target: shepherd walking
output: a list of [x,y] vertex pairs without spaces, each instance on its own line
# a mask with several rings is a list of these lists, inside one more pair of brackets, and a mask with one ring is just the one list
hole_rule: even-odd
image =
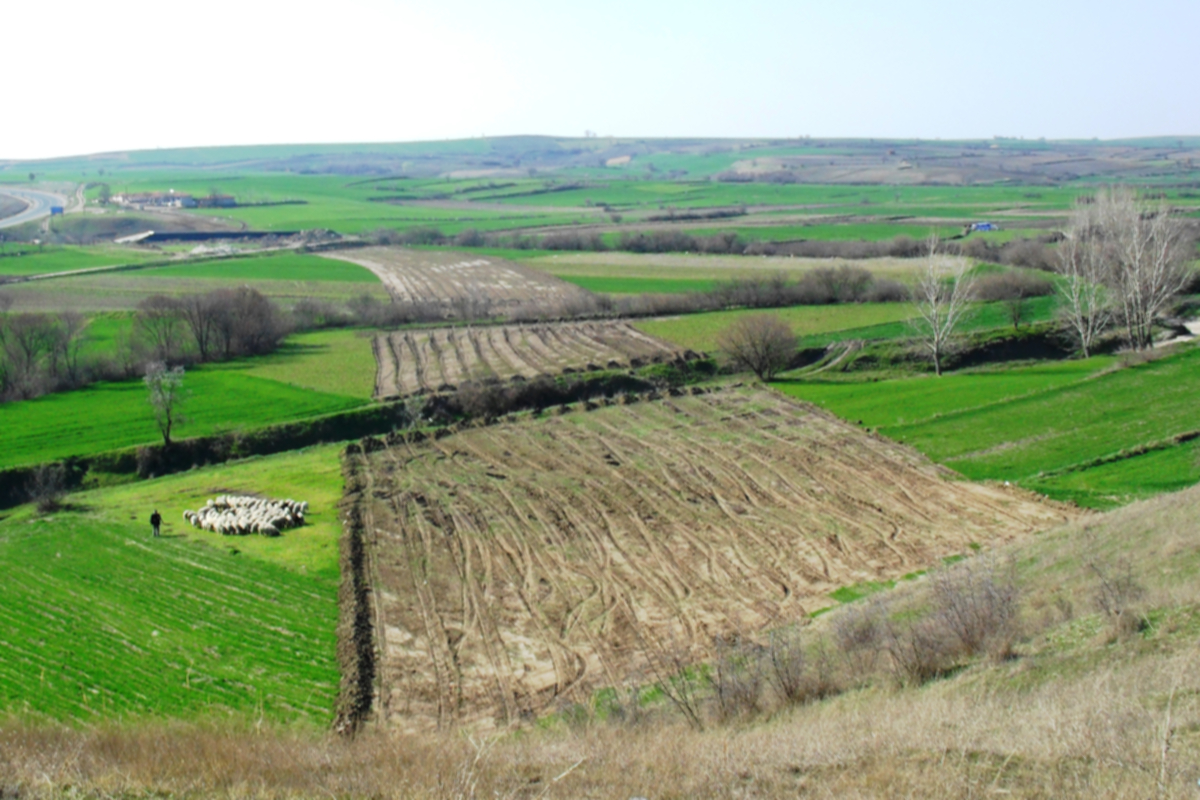
[[162,517],[156,508],[150,518],[150,523],[152,526],[154,538],[160,536],[160,527],[162,523]]

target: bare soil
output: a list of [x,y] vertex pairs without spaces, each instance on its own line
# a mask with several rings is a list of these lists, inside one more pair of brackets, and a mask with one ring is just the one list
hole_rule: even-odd
[[377,366],[376,397],[404,395],[436,390],[445,385],[456,386],[464,380],[490,378],[509,379],[518,375],[526,378],[572,370],[628,367],[633,359],[671,358],[677,354],[676,348],[666,342],[641,332],[624,322],[564,323],[414,330],[377,334],[373,344]]
[[538,271],[498,258],[443,251],[421,251],[398,247],[370,247],[361,249],[323,253],[319,255],[354,263],[369,269],[379,277],[395,301],[401,303],[437,303],[449,307],[458,302],[483,302],[494,308],[514,308],[533,304],[548,309],[584,299],[586,292],[581,288]]
[[354,496],[368,535],[368,559],[375,606],[379,688],[375,713],[394,729],[416,732],[467,724],[488,728],[588,699],[599,688],[654,682],[647,665],[676,657],[690,662],[711,656],[715,638],[797,622],[830,603],[830,590],[859,582],[897,578],[972,547],[1013,540],[1062,523],[1077,512],[1008,489],[962,481],[903,446],[865,433],[814,408],[760,389],[734,389],[570,412],[541,420],[510,421],[358,456],[369,484]]

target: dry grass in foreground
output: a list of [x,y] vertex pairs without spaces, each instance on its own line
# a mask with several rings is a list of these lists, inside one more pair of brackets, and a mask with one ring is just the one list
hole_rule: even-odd
[[757,727],[696,732],[678,723],[626,727],[610,724],[481,740],[449,735],[415,737],[363,736],[355,741],[167,728],[83,732],[11,728],[0,733],[0,789],[21,797],[78,796],[329,797],[434,798],[501,797],[519,798],[893,797],[950,798],[982,796],[1124,798],[1177,797],[1194,790],[1197,752],[1194,729],[1200,717],[1196,696],[1194,652],[1164,658],[1142,658],[1020,692],[973,692],[957,681],[904,692],[875,689],[796,709]]
[[[822,700],[771,709],[721,724],[708,713],[704,732],[689,726],[664,703],[622,716],[562,713],[544,726],[514,728],[485,738],[452,733],[405,736],[369,728],[355,740],[282,732],[153,725],[120,729],[71,730],[15,724],[0,726],[0,796],[505,798],[914,797],[1139,798],[1192,797],[1200,774],[1200,588],[1194,580],[1200,552],[1195,522],[1200,503],[1199,488],[1084,520],[998,552],[999,563],[1015,563],[1021,592],[1019,636],[1001,660],[985,656],[967,659],[940,678],[914,685],[878,677]],[[906,582],[886,595],[909,609],[929,609],[937,580]],[[804,634],[827,637],[860,601],[819,618]]]

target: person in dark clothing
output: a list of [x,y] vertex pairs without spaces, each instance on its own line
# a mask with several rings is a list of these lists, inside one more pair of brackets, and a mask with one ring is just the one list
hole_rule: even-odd
[[153,529],[153,537],[160,537],[160,527],[163,519],[156,508],[150,518],[150,523]]

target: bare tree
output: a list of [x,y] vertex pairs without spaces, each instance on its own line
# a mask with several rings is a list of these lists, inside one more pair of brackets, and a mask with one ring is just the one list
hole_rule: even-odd
[[1125,327],[1130,346],[1139,349],[1151,348],[1154,321],[1168,304],[1185,286],[1189,277],[1188,263],[1190,256],[1182,225],[1171,216],[1170,209],[1164,204],[1151,205],[1139,202],[1132,191],[1123,187],[1115,187],[1098,193],[1095,205],[1098,227],[1094,232],[1095,246],[1102,247],[1108,261],[1108,284],[1113,293],[1119,319]]
[[943,359],[955,333],[969,314],[974,280],[968,271],[969,263],[964,260],[944,261],[937,258],[938,237],[932,234],[928,241],[928,260],[914,290],[915,303],[917,314],[916,327],[923,344],[932,357],[937,375],[941,376]]
[[84,381],[84,367],[81,361],[82,352],[87,340],[86,332],[88,321],[82,314],[74,311],[63,311],[58,314],[51,354],[52,367],[51,372],[56,376],[65,378],[69,386],[74,387],[78,386]]
[[198,294],[184,297],[180,300],[180,312],[193,337],[201,361],[209,361],[217,338],[217,323],[220,312],[217,297],[210,293],[202,295]]
[[19,396],[33,397],[41,390],[38,384],[44,381],[43,361],[52,350],[56,335],[56,327],[53,319],[46,314],[32,313],[22,313],[6,320],[3,344],[10,372],[9,379]]
[[165,446],[171,446],[171,435],[173,428],[185,421],[182,412],[185,397],[183,389],[184,368],[180,365],[170,369],[162,362],[152,362],[147,367],[144,379],[149,391],[149,401],[154,413],[155,420],[163,437]]
[[781,370],[787,367],[796,351],[797,345],[796,336],[788,325],[775,314],[754,314],[738,318],[717,337],[717,345],[737,367],[751,370],[761,380],[770,380]]
[[184,320],[180,300],[162,295],[154,295],[139,302],[135,320],[137,329],[149,343],[155,358],[164,361],[171,361],[181,353],[184,335]]
[[1095,343],[1112,322],[1112,309],[1109,290],[1105,284],[1107,270],[1104,247],[1088,234],[1092,226],[1090,204],[1077,207],[1065,239],[1058,246],[1057,272],[1063,277],[1058,289],[1062,301],[1060,314],[1079,345],[1084,357],[1089,357]]

